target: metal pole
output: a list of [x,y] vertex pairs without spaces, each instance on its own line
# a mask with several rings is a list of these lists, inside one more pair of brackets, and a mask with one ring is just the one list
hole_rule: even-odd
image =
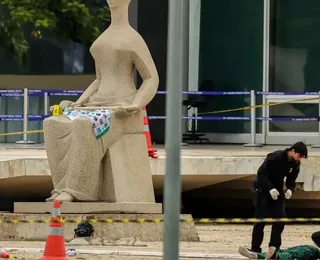
[[[190,24],[190,20],[189,22],[190,16],[190,0],[184,0],[185,2],[185,6],[184,21],[183,26],[184,24],[183,39],[183,48],[184,52],[183,61],[183,90],[188,90],[189,88],[189,44]],[[182,127],[182,131],[184,134],[187,128],[188,121],[186,120],[181,120]],[[182,138],[181,146],[188,146],[188,143],[184,143]],[[183,107],[184,112],[183,113],[184,116],[188,111],[186,107]],[[183,99],[188,99],[190,95],[183,95]],[[182,102],[181,105],[182,107]]]
[[[23,130],[24,132],[28,131],[28,104],[29,106],[28,101],[28,89],[26,88],[24,88],[24,100],[23,117]],[[25,132],[23,135],[23,141],[27,142],[27,135]]]
[[320,148],[320,90],[319,93],[319,106],[318,117],[319,131],[319,139],[318,144],[315,144],[310,147],[315,148]]
[[254,90],[251,90],[251,110],[251,143],[243,145],[245,146],[243,147],[261,147],[264,145],[260,144],[257,144],[256,141],[256,107],[255,109],[256,103],[256,95]]
[[169,0],[168,38],[167,69],[167,84],[166,107],[166,143],[167,147],[166,156],[166,170],[164,188],[164,260],[179,260],[180,214],[181,188],[180,163],[180,151],[181,129],[181,121],[182,109],[181,104],[182,100],[183,58],[184,52],[183,50],[184,20],[185,0]]
[[24,133],[28,131],[28,106],[29,108],[28,99],[29,99],[28,92],[28,88],[24,88],[24,91],[23,100],[24,98],[23,105],[23,140],[16,142],[16,144],[34,144],[36,143],[32,141],[28,141],[27,137],[27,133]]
[[[49,97],[48,92],[45,92],[44,95],[44,113],[46,116],[49,115],[49,109],[50,111],[49,103],[50,105],[49,101]],[[45,145],[45,142],[42,143]]]
[[[2,112],[2,100],[1,99],[2,99],[0,94],[0,112],[1,110]],[[5,133],[6,132],[5,129],[5,125],[4,125],[2,130],[2,127],[0,128],[1,132]],[[5,138],[7,137],[3,136],[3,140],[7,139]],[[2,137],[1,139],[0,137],[0,143],[1,141]],[[1,114],[3,113],[0,113],[0,115]],[[1,119],[0,121],[1,123]]]
[[48,92],[45,92],[44,95],[44,114],[47,115],[49,114],[49,97]]
[[[270,55],[270,4],[271,6],[270,0],[264,0],[264,8],[263,13],[264,11],[263,38],[263,91],[269,91],[269,77]],[[266,121],[262,121],[262,143],[266,145],[266,141],[267,129],[269,123]],[[262,115],[263,117],[267,117],[269,107],[263,107],[262,110]],[[266,95],[262,95],[263,104],[267,103]]]

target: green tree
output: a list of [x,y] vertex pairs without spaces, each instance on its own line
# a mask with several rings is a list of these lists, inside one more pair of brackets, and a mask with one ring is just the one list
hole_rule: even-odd
[[72,41],[81,43],[86,46],[90,45],[110,23],[110,12],[105,0],[0,0],[0,45],[8,52],[10,52],[19,59],[24,58],[29,47],[28,40],[30,34],[35,38],[40,39],[44,36],[55,37],[63,41]]

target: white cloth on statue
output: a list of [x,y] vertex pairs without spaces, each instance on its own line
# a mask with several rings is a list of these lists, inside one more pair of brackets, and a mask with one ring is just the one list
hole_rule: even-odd
[[97,139],[98,139],[108,132],[110,128],[110,120],[111,116],[109,111],[106,109],[102,109],[91,111],[86,111],[67,108],[62,112],[71,120],[81,117],[87,118],[91,121],[94,133]]

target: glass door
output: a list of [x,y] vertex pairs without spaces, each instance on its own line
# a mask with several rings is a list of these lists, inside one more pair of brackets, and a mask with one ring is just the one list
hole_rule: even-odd
[[320,92],[320,1],[316,0],[309,0],[305,1],[297,0],[269,0],[270,15],[269,28],[269,43],[268,92],[282,92],[282,95],[273,95],[271,94],[266,96],[266,103],[271,104],[277,102],[289,102],[282,105],[268,107],[266,116],[271,117],[277,117],[276,121],[268,121],[266,124],[266,142],[270,144],[290,144],[298,140],[302,140],[311,144],[319,142],[319,125],[318,121],[319,113],[319,100],[306,101],[300,102],[296,99],[315,98],[318,96],[308,94]]

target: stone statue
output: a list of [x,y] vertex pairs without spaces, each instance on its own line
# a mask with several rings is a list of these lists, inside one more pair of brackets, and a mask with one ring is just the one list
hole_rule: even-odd
[[[84,92],[77,102],[63,101],[59,104],[65,111],[63,115],[50,117],[44,120],[44,134],[47,154],[54,187],[51,197],[47,201],[59,200],[63,202],[84,201],[101,201],[101,180],[103,172],[103,160],[108,161],[106,168],[117,172],[116,165],[111,163],[114,158],[120,158],[123,154],[109,154],[107,160],[106,155],[111,148],[125,136],[130,136],[133,144],[129,145],[124,141],[115,148],[113,153],[123,153],[124,149],[134,149],[134,139],[143,133],[143,112],[142,108],[148,104],[154,97],[158,88],[159,78],[153,59],[143,38],[130,26],[128,16],[128,9],[131,0],[107,0],[111,11],[111,25],[96,40],[91,46],[90,51],[95,61],[96,71],[96,79]],[[135,86],[133,75],[135,67],[144,80],[138,91]],[[92,120],[96,120],[103,124],[105,133],[99,137],[99,126],[95,128]],[[129,164],[119,160],[118,164]],[[130,168],[139,169],[139,165]],[[152,181],[150,172],[150,176],[149,185]],[[140,150],[135,153],[144,153]],[[117,176],[107,178],[116,178]]]

